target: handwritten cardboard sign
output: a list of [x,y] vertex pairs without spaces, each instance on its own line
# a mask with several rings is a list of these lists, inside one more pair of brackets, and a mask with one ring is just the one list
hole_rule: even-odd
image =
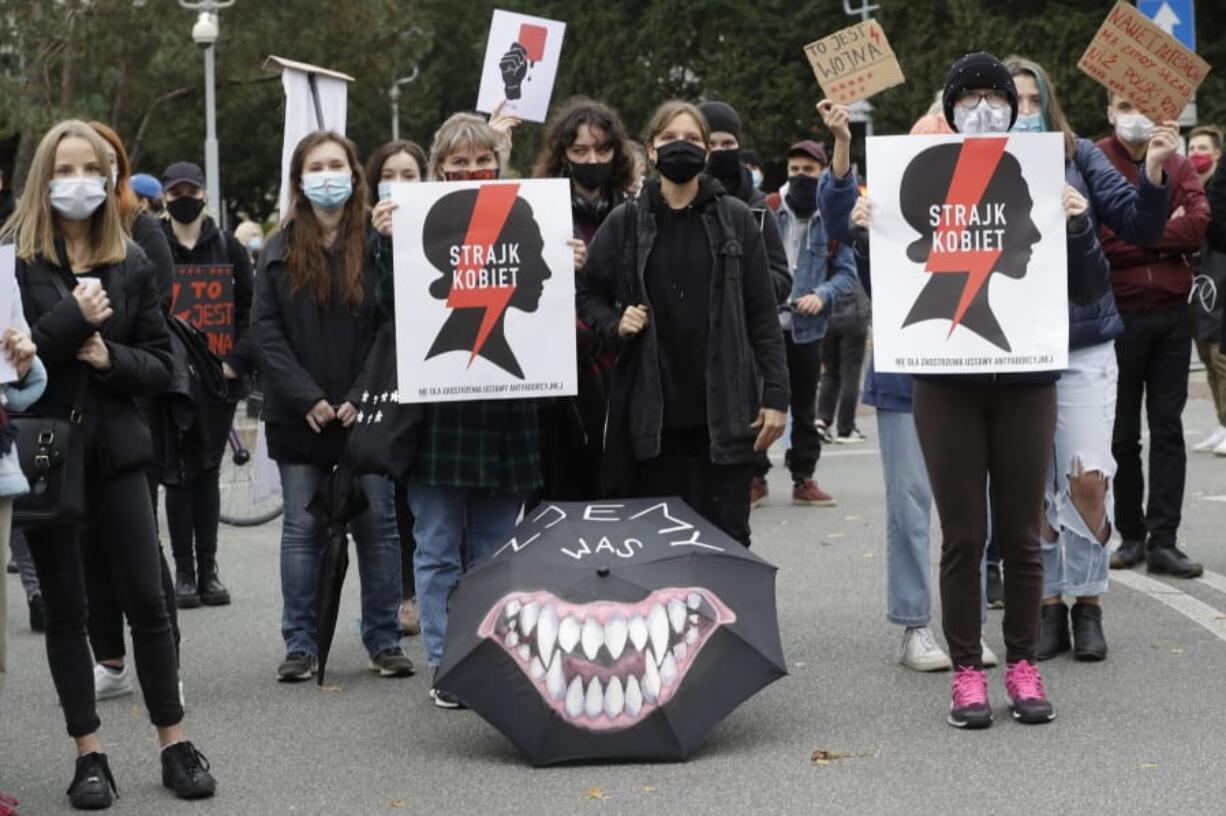
[[840,104],[847,104],[864,99],[890,87],[904,83],[905,79],[900,66],[880,24],[873,20],[868,20],[806,45],[805,52],[820,86],[827,97]]
[[1182,111],[1210,70],[1210,65],[1126,2],[1116,2],[1080,60],[1077,67],[1108,89],[1128,99],[1142,114],[1156,122],[1178,119]]
[[172,312],[201,330],[207,337],[210,350],[216,355],[223,358],[233,349],[235,342],[234,287],[233,265],[180,265],[175,267],[172,298]]

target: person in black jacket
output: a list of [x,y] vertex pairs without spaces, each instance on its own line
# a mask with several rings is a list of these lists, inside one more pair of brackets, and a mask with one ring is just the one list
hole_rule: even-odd
[[86,518],[57,521],[26,531],[47,610],[47,652],[69,735],[75,739],[79,755],[68,797],[75,808],[109,807],[115,786],[98,734],[91,653],[86,640],[86,569],[78,539],[92,539],[105,551],[112,571],[124,574],[120,589],[131,617],[134,651],[145,703],[162,745],[163,784],[185,799],[213,795],[215,782],[202,755],[183,735],[176,651],[160,577],[157,539],[145,473],[152,456],[151,435],[136,400],[167,386],[170,378],[169,342],[150,263],[140,248],[125,240],[105,142],[83,122],[71,120],[52,127],[37,148],[25,192],[4,234],[16,240],[17,272],[26,317],[49,376],[48,388],[32,413],[68,421],[82,443]]
[[[207,333],[212,352],[221,359],[221,371],[228,388],[228,399],[219,406],[199,405],[196,421],[211,430],[191,437],[213,447],[201,450],[199,444],[179,450],[179,478],[166,484],[166,515],[176,566],[175,599],[179,607],[228,605],[231,595],[219,579],[216,559],[220,508],[220,466],[238,399],[250,390],[250,377],[254,370],[254,351],[249,332],[253,282],[249,254],[233,235],[223,232],[205,212],[205,179],[202,169],[188,161],[169,165],[162,177],[163,194],[170,219],[162,224],[177,267],[211,267],[209,282],[217,275],[230,278],[231,302],[209,302],[209,309],[177,310],[178,315]],[[231,324],[226,332],[208,332],[210,323],[217,322],[216,307],[229,311]],[[193,273],[183,286],[202,281]]]
[[[282,683],[312,678],[318,660],[318,624],[315,611],[321,552],[328,536],[327,521],[308,510],[308,504],[343,455],[348,429],[356,422],[365,382],[364,368],[379,324],[374,268],[367,263],[368,246],[375,237],[367,234],[367,187],[353,144],[340,134],[319,130],[301,140],[291,158],[292,205],[286,222],[260,257],[254,331],[264,385],[264,413],[270,457],[279,465],[284,503],[281,551],[283,607],[282,631],[287,653],[277,672]],[[350,524],[356,544],[362,590],[362,639],[371,659],[370,668],[387,677],[411,676],[414,667],[399,646],[400,559],[391,482],[384,476],[368,475],[359,480],[371,506]]]
[[680,495],[717,526],[748,547],[750,483],[756,451],[765,451],[784,429],[790,397],[785,357],[767,259],[758,223],[747,207],[702,172],[708,160],[709,130],[701,111],[686,102],[668,101],[652,117],[646,146],[662,179],[648,181],[640,198],[619,205],[596,234],[576,283],[579,315],[605,341],[621,348],[612,379],[604,461],[604,487],[608,493],[647,496]]

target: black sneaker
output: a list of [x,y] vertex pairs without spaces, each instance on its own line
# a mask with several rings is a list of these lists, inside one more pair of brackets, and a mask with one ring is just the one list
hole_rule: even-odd
[[1105,660],[1107,654],[1107,647],[1102,627],[1102,607],[1096,604],[1075,603],[1071,611],[1074,654],[1077,660],[1089,662]]
[[6,565],[6,574],[18,574],[19,568],[17,564],[14,559],[10,558]]
[[199,579],[197,584],[199,599],[204,606],[220,606],[230,604],[231,600],[229,590],[219,581],[216,564],[209,566],[202,566],[199,572]]
[[35,595],[28,601],[29,615],[29,621],[30,629],[34,632],[42,633],[46,631],[45,608],[44,602],[41,595]]
[[74,778],[67,791],[70,803],[74,809],[85,810],[99,810],[109,808],[119,794],[105,754],[92,752],[77,757]]
[[1173,577],[1190,579],[1200,577],[1204,571],[1202,564],[1193,561],[1173,544],[1165,546],[1156,547],[1150,550],[1147,557],[1147,569],[1149,573],[1169,575]]
[[1146,557],[1146,548],[1144,540],[1139,539],[1129,540],[1125,539],[1121,544],[1119,548],[1113,552],[1110,558],[1110,569],[1129,569],[1141,563]]
[[161,753],[163,786],[174,791],[176,796],[181,799],[198,799],[210,797],[215,794],[217,785],[210,773],[208,759],[190,742],[184,741],[165,747]]
[[986,596],[989,609],[1004,609],[1004,591],[1000,564],[989,564],[987,565],[986,582]]
[[175,596],[176,606],[181,609],[197,608],[201,606],[201,600],[195,576],[194,569],[180,570],[176,572],[175,587]]
[[460,701],[448,692],[437,688],[431,687],[429,691],[429,696],[437,707],[447,709],[462,709],[466,708]]
[[1039,640],[1036,651],[1037,660],[1046,660],[1070,649],[1071,645],[1069,626],[1069,610],[1066,604],[1062,602],[1055,604],[1041,606]]
[[316,659],[308,653],[303,651],[293,651],[288,653],[278,668],[277,673],[278,681],[288,683],[310,680],[317,665]]
[[408,677],[414,674],[414,665],[399,646],[381,651],[371,658],[369,666],[370,670],[376,671],[383,677]]

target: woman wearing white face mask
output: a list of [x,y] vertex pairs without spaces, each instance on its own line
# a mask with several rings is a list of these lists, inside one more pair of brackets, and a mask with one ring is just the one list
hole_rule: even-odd
[[131,618],[134,654],[145,703],[162,747],[163,784],[185,799],[212,796],[216,785],[201,754],[184,738],[175,648],[162,589],[157,539],[145,473],[152,456],[151,434],[135,400],[168,387],[171,375],[170,346],[151,265],[139,248],[125,239],[118,207],[110,185],[111,166],[104,141],[82,121],[66,121],[52,128],[38,146],[22,198],[3,235],[17,243],[17,272],[25,313],[49,376],[48,388],[32,413],[71,421],[82,441],[86,518],[82,521],[58,521],[26,530],[47,610],[47,654],[68,729],[78,748],[76,774],[67,794],[74,808],[109,808],[115,785],[97,733],[100,723],[95,708],[93,663],[86,639],[85,579],[79,537],[89,535],[106,553],[112,571],[126,576],[121,587]]
[[[318,131],[302,139],[291,157],[290,176],[293,189],[289,217],[261,255],[253,330],[264,381],[264,407],[270,455],[280,469],[285,511],[281,539],[282,631],[287,653],[276,674],[282,683],[311,679],[318,659],[318,624],[315,613],[320,554],[328,533],[326,522],[306,509],[312,498],[342,456],[347,430],[355,423],[366,378],[363,370],[378,327],[374,269],[367,261],[371,235],[367,225],[367,185],[352,142],[337,133]],[[386,677],[411,676],[414,668],[399,646],[400,561],[391,482],[382,476],[364,476],[360,481],[371,506],[350,524],[356,544],[362,592],[362,639],[370,658],[370,668]]]

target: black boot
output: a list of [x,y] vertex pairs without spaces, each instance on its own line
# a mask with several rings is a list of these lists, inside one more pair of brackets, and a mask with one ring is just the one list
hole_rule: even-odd
[[164,787],[172,789],[177,797],[183,799],[199,799],[213,796],[216,790],[216,782],[209,772],[209,763],[202,753],[198,751],[192,743],[185,741],[168,746],[162,750],[161,755],[163,783]]
[[181,562],[176,566],[175,597],[176,604],[180,609],[197,608],[202,604],[198,589],[194,567],[189,564],[185,565]]
[[82,810],[97,810],[109,808],[118,796],[118,791],[105,754],[92,752],[77,757],[74,778],[67,792],[72,808]]
[[227,589],[219,580],[217,566],[215,561],[202,562],[199,564],[198,573],[199,577],[198,588],[200,601],[207,606],[221,606],[230,604],[230,595]]
[[41,594],[32,596],[28,601],[29,617],[30,630],[37,633],[42,633],[46,631],[45,606]]
[[1054,604],[1042,606],[1041,610],[1039,642],[1037,649],[1037,659],[1046,660],[1062,652],[1069,650],[1071,646],[1069,628],[1069,610],[1066,604],[1061,602]]
[[1103,661],[1107,655],[1107,647],[1102,627],[1102,607],[1096,604],[1074,603],[1071,612],[1074,655],[1078,661]]
[[1110,569],[1130,569],[1146,559],[1146,542],[1142,539],[1125,539],[1116,551],[1110,555]]

